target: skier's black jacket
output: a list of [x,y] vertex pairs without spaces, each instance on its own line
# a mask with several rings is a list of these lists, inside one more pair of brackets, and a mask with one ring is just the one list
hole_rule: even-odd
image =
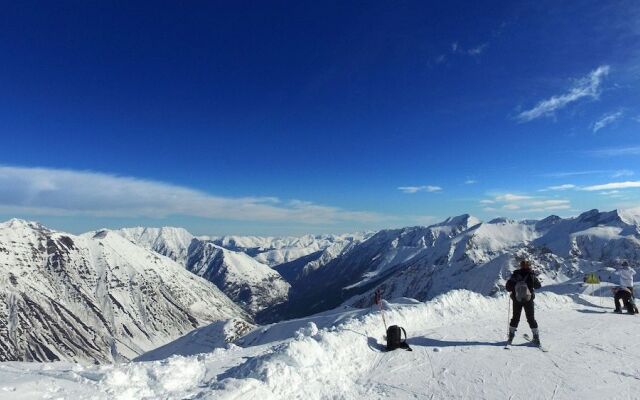
[[535,298],[535,294],[534,289],[538,289],[542,286],[540,282],[532,270],[526,270],[521,268],[514,271],[512,275],[506,283],[506,290],[511,293],[511,298],[515,300],[514,293],[515,283],[521,278],[525,279],[528,287],[531,292],[532,296],[531,301]]

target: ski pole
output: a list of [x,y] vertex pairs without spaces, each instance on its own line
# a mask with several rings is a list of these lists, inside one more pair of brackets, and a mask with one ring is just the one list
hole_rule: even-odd
[[381,293],[380,289],[377,289],[375,293],[375,303],[378,304],[381,315],[385,329],[385,334],[387,330],[387,326],[386,321],[384,316],[384,312],[382,306],[382,302]]
[[511,301],[507,291],[508,310],[507,317],[507,331],[509,337],[510,331],[510,317]]

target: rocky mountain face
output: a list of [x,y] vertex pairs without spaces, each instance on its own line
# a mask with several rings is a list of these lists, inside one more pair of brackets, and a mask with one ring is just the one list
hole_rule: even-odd
[[176,262],[136,245],[120,236],[108,231],[100,231],[80,236],[53,231],[39,224],[18,220],[11,220],[0,225],[0,360],[48,361],[61,360],[96,363],[110,362],[131,359],[145,352],[162,345],[196,328],[218,320],[236,319],[251,320],[248,315],[212,284],[186,270]]
[[212,242],[194,240],[191,245],[186,263],[187,270],[210,281],[241,307],[254,316],[265,309],[287,301],[290,286],[280,275],[277,271],[264,264],[260,263],[244,253],[230,251],[218,246]]

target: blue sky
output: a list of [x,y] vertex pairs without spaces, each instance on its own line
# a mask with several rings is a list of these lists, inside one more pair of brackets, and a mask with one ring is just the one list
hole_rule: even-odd
[[609,209],[640,206],[640,4],[636,1],[527,2],[509,1],[472,5],[467,2],[294,2],[23,2],[5,3],[0,19],[0,218],[31,218],[71,232],[132,225],[181,225],[198,234],[288,234],[337,232],[432,223],[447,216],[468,213],[486,220],[494,217],[537,218],[552,214],[570,216],[591,208]]

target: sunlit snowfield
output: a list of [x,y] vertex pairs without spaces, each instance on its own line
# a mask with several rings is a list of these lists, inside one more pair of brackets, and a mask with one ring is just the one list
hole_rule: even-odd
[[[8,399],[107,398],[127,399],[154,398],[244,399],[258,398],[269,399],[308,398],[313,399],[408,398],[423,399],[637,399],[640,388],[640,349],[633,340],[637,335],[638,317],[613,314],[610,299],[583,295],[539,294],[536,303],[543,344],[550,350],[546,353],[529,345],[521,334],[530,331],[523,320],[511,350],[503,350],[506,327],[507,297],[489,298],[465,291],[453,291],[425,304],[407,300],[385,304],[386,321],[406,327],[413,352],[401,350],[386,353],[383,349],[383,321],[377,309],[336,310],[311,317],[260,328],[244,338],[242,346],[231,345],[202,354],[172,357],[160,361],[127,363],[113,366],[87,367],[65,363],[36,364],[24,363],[5,363],[0,366],[0,397]],[[194,335],[191,342],[183,341],[173,350],[177,352],[202,351],[204,338]]]

